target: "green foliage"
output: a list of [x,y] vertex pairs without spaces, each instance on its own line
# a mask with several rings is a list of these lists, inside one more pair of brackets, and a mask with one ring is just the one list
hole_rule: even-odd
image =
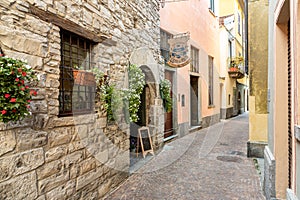
[[125,115],[126,122],[137,122],[139,118],[137,114],[141,102],[140,97],[141,94],[145,85],[145,76],[141,69],[134,65],[130,65],[128,70],[129,82],[129,89],[117,89],[115,85],[109,83],[106,76],[98,69],[94,69],[92,70],[95,75],[95,78],[97,82],[98,91],[98,95],[103,106],[107,113],[107,117],[108,121],[112,121],[116,120],[116,115],[119,111],[119,109],[123,107]]
[[244,58],[240,56],[239,57],[235,57],[231,58],[230,63],[230,67],[238,68],[241,64],[242,66],[244,62]]
[[129,115],[126,120],[131,122],[137,122],[139,119],[137,113],[139,109],[141,101],[140,96],[143,91],[143,89],[145,85],[145,76],[141,69],[135,65],[130,65],[128,70],[129,82],[129,88],[127,89],[123,89],[123,96],[125,112],[125,114],[128,109]]
[[172,109],[172,103],[171,92],[170,94],[171,90],[171,84],[169,80],[165,79],[161,81],[159,87],[160,85],[160,91],[161,97],[163,101],[163,105],[165,109],[166,112],[170,112]]
[[107,119],[109,122],[115,120],[114,111],[113,113],[114,109],[113,109],[117,104],[118,106],[118,100],[116,97],[116,92],[115,85],[103,84],[101,87],[101,97],[100,95],[101,100],[104,105],[104,107],[107,113]]
[[12,58],[4,57],[0,57],[0,118],[0,122],[6,123],[10,121],[17,121],[22,119],[26,116],[30,114],[29,110],[29,106],[32,96],[38,95],[36,91],[29,88],[29,84],[36,80],[36,76],[31,67],[21,60],[17,60]]

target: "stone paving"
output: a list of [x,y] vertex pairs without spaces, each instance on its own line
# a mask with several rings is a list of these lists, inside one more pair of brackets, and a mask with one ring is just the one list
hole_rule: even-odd
[[246,156],[246,145],[248,138],[248,115],[244,114],[237,117],[223,121],[210,127],[190,134],[165,145],[162,151],[151,159],[146,165],[138,170],[133,174],[114,191],[106,196],[105,199],[120,199],[124,200],[133,199],[153,199],[166,200],[170,199],[215,200],[256,200],[265,199],[262,193],[260,185],[259,176],[256,170],[252,159]]

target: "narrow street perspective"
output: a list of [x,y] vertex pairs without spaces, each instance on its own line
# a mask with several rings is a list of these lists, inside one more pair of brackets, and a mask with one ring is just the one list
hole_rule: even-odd
[[137,199],[178,199],[194,200],[198,199],[213,200],[261,200],[265,199],[262,192],[258,173],[252,158],[247,158],[247,150],[246,143],[248,139],[248,114],[244,114],[237,117],[221,122],[210,127],[190,134],[165,145],[162,151],[151,160],[143,167],[135,172],[113,192],[107,195],[105,199],[110,200],[118,199],[122,200]]
[[300,13],[300,0],[0,0],[0,200],[116,200],[120,199],[149,200],[264,200],[300,200],[300,91]]

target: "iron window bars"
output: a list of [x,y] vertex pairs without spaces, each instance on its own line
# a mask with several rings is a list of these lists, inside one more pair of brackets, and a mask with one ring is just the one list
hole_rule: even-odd
[[[70,116],[80,114],[85,114],[94,112],[96,87],[95,83],[93,84],[88,84],[75,80],[79,78],[87,79],[82,76],[88,73],[92,73],[85,70],[91,70],[95,64],[93,61],[94,59],[94,55],[92,51],[93,46],[93,42],[68,31],[61,29],[60,33],[61,39],[61,61],[60,72],[59,103],[59,116]],[[75,75],[75,71],[79,72],[77,70],[81,71],[80,75]]]

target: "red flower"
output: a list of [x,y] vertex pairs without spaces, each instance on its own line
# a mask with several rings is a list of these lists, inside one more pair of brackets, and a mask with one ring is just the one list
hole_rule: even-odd
[[30,107],[30,105],[27,105],[28,110]]
[[19,78],[16,78],[15,81],[18,82],[19,80]]
[[20,68],[19,67],[18,72],[22,72],[22,69]]
[[16,102],[17,99],[15,98],[11,98],[10,102],[14,102],[12,103]]
[[4,97],[6,98],[8,98],[12,95],[8,94],[5,94]]
[[30,101],[32,100],[27,100],[28,103],[32,102]]
[[4,115],[8,112],[5,110],[3,110],[1,111],[2,115]]
[[15,113],[18,111],[15,109],[13,109],[12,112]]
[[26,89],[23,87],[20,89],[23,91]]
[[22,85],[20,84],[16,85],[20,87]]
[[24,80],[21,80],[21,83],[24,84]]
[[26,77],[25,76],[27,75],[26,72],[22,72],[22,76]]
[[36,96],[37,95],[37,91],[34,90],[30,90],[30,95]]
[[30,88],[28,87],[30,86],[25,86],[26,89]]

